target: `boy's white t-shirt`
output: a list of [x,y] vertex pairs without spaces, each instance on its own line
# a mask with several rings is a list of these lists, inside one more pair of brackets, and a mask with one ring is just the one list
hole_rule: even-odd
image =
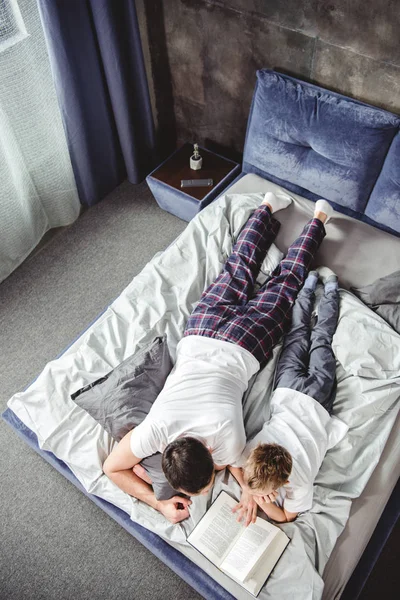
[[260,443],[275,443],[281,445],[291,454],[293,462],[292,472],[289,477],[289,483],[280,488],[277,503],[285,508],[288,512],[297,513],[307,511],[312,507],[313,493],[313,484],[327,450],[336,445],[347,434],[348,426],[336,417],[330,416],[324,407],[311,397],[300,392],[286,388],[277,388],[271,398],[271,409],[269,421],[265,423],[261,431],[247,444],[240,463],[243,467],[251,451]]
[[132,431],[131,440],[131,451],[139,458],[144,458],[158,452],[163,452],[167,445],[179,437],[190,436],[200,439],[210,448],[216,466],[235,465],[240,458],[246,443],[242,409],[242,398],[250,379],[259,369],[259,362],[249,351],[235,344],[203,336],[192,335],[182,338],[177,347],[176,364],[168,377],[164,387],[143,422]]

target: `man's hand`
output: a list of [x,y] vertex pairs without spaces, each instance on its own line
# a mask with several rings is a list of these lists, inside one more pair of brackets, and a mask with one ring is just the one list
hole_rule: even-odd
[[257,505],[254,497],[246,491],[242,489],[242,494],[240,502],[237,506],[232,509],[232,512],[238,513],[237,521],[240,522],[245,518],[245,524],[246,528],[250,523],[255,523],[257,515]]
[[[178,496],[175,496],[169,499],[157,502],[156,509],[164,515],[167,519],[169,521],[174,524],[184,520],[190,516],[188,508],[192,502],[190,499]],[[179,508],[180,504],[183,508]]]

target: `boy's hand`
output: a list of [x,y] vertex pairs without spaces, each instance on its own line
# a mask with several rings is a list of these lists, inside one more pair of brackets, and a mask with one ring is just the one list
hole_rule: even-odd
[[262,501],[263,499],[264,503],[274,503],[279,494],[278,493],[276,490],[265,496],[262,496]]
[[[167,518],[167,520],[174,524],[175,524],[189,517],[189,512],[188,508],[192,502],[190,499],[178,496],[175,496],[167,500],[158,501],[156,508]],[[184,507],[183,508],[179,508],[178,504]]]
[[[275,500],[278,494],[275,492],[266,496],[260,497],[255,497],[255,501],[262,511],[271,519],[277,522],[281,523],[294,521],[299,513],[291,513],[283,509],[275,504]],[[271,501],[271,495],[275,499]]]
[[246,528],[250,523],[255,523],[257,515],[257,505],[253,496],[243,490],[240,502],[237,506],[232,509],[234,513],[239,512],[238,516],[237,521],[240,522],[245,518],[245,524]]
[[267,507],[267,505],[269,505],[272,503],[268,500],[267,502],[263,499],[267,497],[261,496],[257,496],[259,497],[255,497],[255,501],[258,507],[265,512]]

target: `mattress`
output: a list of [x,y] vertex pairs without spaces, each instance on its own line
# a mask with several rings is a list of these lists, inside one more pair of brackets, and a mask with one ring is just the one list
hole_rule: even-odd
[[[251,598],[249,594],[223,574],[186,543],[186,538],[213,499],[223,489],[238,496],[238,485],[227,472],[219,473],[213,490],[208,496],[194,499],[190,519],[175,526],[166,522],[163,516],[115,487],[102,473],[102,463],[115,443],[96,422],[70,400],[70,393],[102,376],[156,335],[166,334],[173,359],[186,320],[204,289],[218,274],[244,223],[262,198],[262,194],[236,195],[246,186],[274,186],[249,174],[232,186],[228,193],[201,212],[170,247],[152,260],[96,322],[59,358],[49,364],[29,388],[10,399],[9,407],[27,427],[37,435],[39,446],[65,463],[88,493],[110,503],[142,526],[155,533],[201,568],[237,599]],[[264,600],[271,598],[321,598],[324,585],[322,576],[337,539],[345,527],[353,500],[362,494],[385,446],[397,416],[400,378],[400,338],[387,324],[343,288],[341,292],[341,313],[333,348],[338,360],[338,397],[334,412],[350,425],[349,436],[327,454],[316,483],[314,507],[294,522],[282,526],[292,541],[259,596]],[[268,398],[271,391],[274,366],[279,348],[271,361],[256,378],[244,399],[244,414],[247,436],[254,436],[268,416]],[[296,197],[296,207],[282,211],[283,230],[263,266],[264,276],[276,263],[288,237],[292,239],[312,212],[311,203]],[[392,352],[375,353],[371,351],[383,339]],[[343,274],[335,269],[346,284],[353,283],[350,265]],[[334,231],[340,231],[340,224],[329,226],[329,240]],[[362,341],[354,352],[353,335],[358,335]],[[293,217],[295,225],[292,231],[288,219]],[[348,239],[342,239],[342,250]],[[329,256],[337,267],[335,256]]]
[[[400,476],[400,415],[398,415],[379,462],[360,496],[352,501],[349,519],[335,546],[323,572],[324,587],[323,600],[334,600],[340,597],[368,543],[383,511]],[[392,235],[340,213],[335,213],[335,219],[329,223],[328,235],[321,247],[316,258],[316,265],[325,265],[338,274],[341,286],[347,288],[367,285],[379,278],[398,270],[400,265],[400,241]],[[289,208],[279,214],[282,226],[276,240],[276,246],[285,253],[299,224],[313,214],[314,202],[290,192],[295,201]],[[247,193],[277,191],[285,189],[255,174],[246,174],[237,179],[229,188],[230,193]]]

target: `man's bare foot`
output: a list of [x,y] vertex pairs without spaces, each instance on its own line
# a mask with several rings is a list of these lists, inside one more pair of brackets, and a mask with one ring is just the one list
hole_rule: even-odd
[[262,204],[263,205],[267,206],[269,209],[272,215],[273,212],[273,209],[271,205],[267,202],[263,201]]
[[320,220],[323,224],[325,224],[328,217],[327,214],[321,211],[314,210],[314,218],[316,218]]
[[137,464],[132,469],[135,474],[144,481],[150,485],[152,485],[152,481],[151,479],[144,468],[139,464]]

